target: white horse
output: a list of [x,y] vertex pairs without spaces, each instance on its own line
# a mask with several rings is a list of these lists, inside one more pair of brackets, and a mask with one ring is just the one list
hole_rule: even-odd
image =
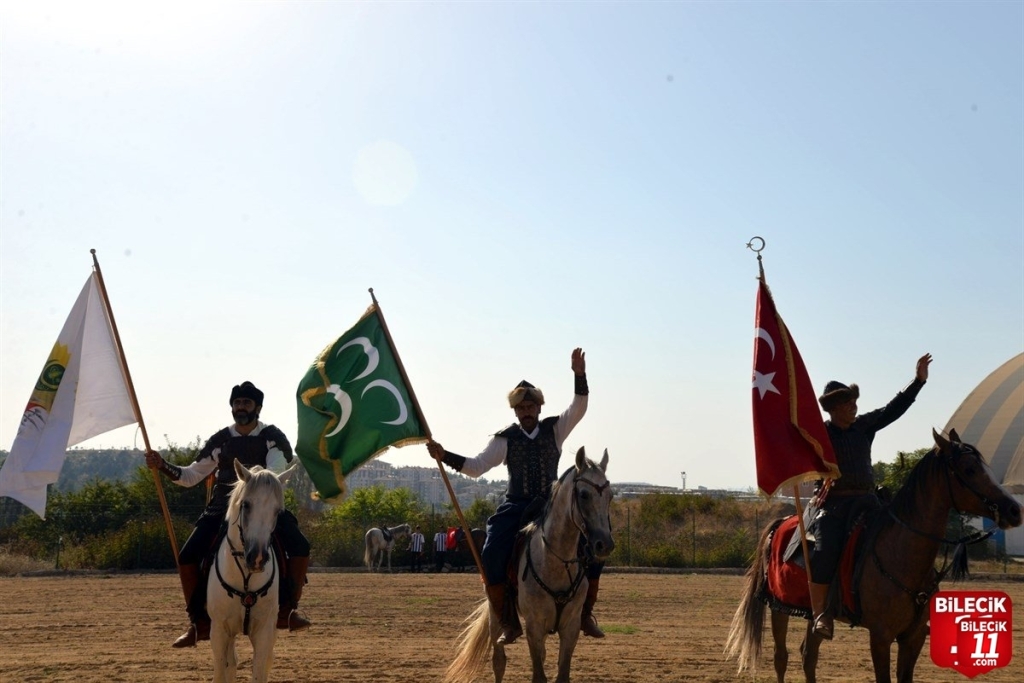
[[384,556],[386,552],[388,571],[391,572],[391,555],[395,542],[399,537],[409,535],[411,530],[410,524],[407,523],[388,528],[389,539],[385,539],[385,535],[380,528],[375,527],[368,530],[365,535],[365,542],[364,563],[371,572],[380,570],[384,560]]
[[253,647],[252,683],[266,683],[273,660],[280,581],[280,571],[271,543],[271,535],[283,506],[283,483],[289,479],[295,469],[294,465],[280,476],[259,466],[248,470],[236,460],[234,464],[238,479],[230,498],[226,515],[227,533],[217,549],[208,584],[207,608],[211,621],[211,642],[214,666],[214,683],[232,683],[236,680],[237,660],[234,638],[240,633],[249,637]]
[[[525,623],[525,630],[532,662],[532,683],[547,683],[544,667],[546,637],[555,632],[559,633],[558,683],[569,683],[572,656],[580,634],[581,615],[588,585],[585,571],[590,560],[602,561],[612,552],[614,545],[610,529],[609,510],[612,494],[605,472],[608,461],[607,449],[599,465],[587,459],[584,450],[579,448],[574,466],[568,469],[553,486],[550,499],[542,517],[525,528],[528,539],[525,550],[517,562],[519,582],[517,604]],[[446,683],[470,683],[482,672],[490,652],[495,683],[501,683],[506,665],[504,646],[494,644],[502,630],[499,615],[493,613],[486,598],[467,620],[468,624],[459,638],[457,655],[448,668],[444,679]]]

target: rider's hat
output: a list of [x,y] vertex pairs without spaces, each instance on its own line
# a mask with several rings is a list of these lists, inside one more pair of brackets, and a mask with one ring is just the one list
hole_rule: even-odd
[[510,392],[508,396],[510,407],[514,408],[520,403],[525,400],[532,401],[538,405],[544,405],[544,397],[542,391],[524,379]]
[[229,405],[233,403],[237,398],[250,398],[257,406],[263,406],[264,393],[249,381],[245,381],[239,385],[235,385],[232,389]]
[[852,384],[848,386],[834,380],[828,382],[825,387],[824,393],[818,399],[820,406],[827,412],[831,410],[838,405],[849,400],[859,398],[859,388],[857,384]]

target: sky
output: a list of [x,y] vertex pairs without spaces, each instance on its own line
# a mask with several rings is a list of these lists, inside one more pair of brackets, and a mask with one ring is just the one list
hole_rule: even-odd
[[[475,456],[491,435],[514,421],[505,396],[523,378],[544,389],[544,416],[560,413],[572,398],[571,350],[584,348],[591,394],[589,412],[565,442],[565,453],[610,451],[610,479],[680,487],[755,488],[751,410],[757,259],[746,243],[760,235],[766,279],[818,392],[830,380],[859,384],[861,412],[884,405],[913,378],[917,357],[932,352],[931,379],[907,414],[873,442],[876,461],[927,446],[973,388],[1024,347],[1024,8],[1021,2],[336,3],[296,2],[53,3],[4,1],[0,16],[0,448],[9,449],[38,373],[89,273],[96,249],[150,442],[158,449],[203,440],[230,422],[230,387],[249,379],[266,393],[262,417],[295,439],[297,384],[317,354],[358,320],[375,292],[432,433],[448,450]],[[128,426],[88,440],[82,448],[143,447],[140,429]],[[423,445],[383,455],[391,464],[433,466]]]

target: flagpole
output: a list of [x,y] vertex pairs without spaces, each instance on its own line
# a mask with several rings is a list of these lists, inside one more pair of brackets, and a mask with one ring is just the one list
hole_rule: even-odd
[[[100,266],[97,258],[95,249],[91,249],[99,289],[118,353],[123,377],[126,383],[135,416],[141,432],[145,448],[147,452],[151,450],[150,443],[135,390],[126,359],[117,327],[107,293]],[[157,470],[151,469],[173,553],[176,565],[178,567],[178,547],[163,488]]]
[[[374,295],[373,288],[368,289],[377,315],[382,327],[385,336],[394,355],[402,379],[409,393],[410,398],[419,420],[428,438],[432,439],[432,435],[410,382],[379,305]],[[449,479],[440,460],[436,460],[437,464],[464,533],[468,544],[482,578],[485,578],[482,561],[472,536],[471,530],[467,523]]]
[[[804,519],[804,513],[799,492],[799,483],[793,483],[793,490],[794,502],[800,534],[801,547],[804,557],[809,596],[812,582],[811,561]],[[766,242],[761,236],[753,236],[745,246],[756,253],[759,270],[758,280],[767,287],[761,252],[766,248]],[[754,246],[757,242],[761,246]]]

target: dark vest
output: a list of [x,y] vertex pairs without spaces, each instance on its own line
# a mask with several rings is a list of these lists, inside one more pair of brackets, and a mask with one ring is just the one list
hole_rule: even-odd
[[496,435],[507,439],[506,463],[509,473],[509,481],[506,497],[510,501],[531,499],[537,496],[549,496],[552,482],[558,479],[558,465],[560,452],[555,440],[554,427],[559,417],[551,417],[540,421],[538,437],[530,439],[523,431],[519,425],[512,425]]
[[291,447],[283,433],[273,425],[266,425],[258,435],[232,436],[228,428],[224,428],[211,437],[204,446],[197,460],[213,456],[213,450],[221,448],[217,469],[215,473],[216,481],[211,499],[203,515],[224,515],[232,489],[238,478],[234,468],[235,459],[248,468],[258,465],[267,468],[268,442],[274,442],[275,446],[290,460]]

